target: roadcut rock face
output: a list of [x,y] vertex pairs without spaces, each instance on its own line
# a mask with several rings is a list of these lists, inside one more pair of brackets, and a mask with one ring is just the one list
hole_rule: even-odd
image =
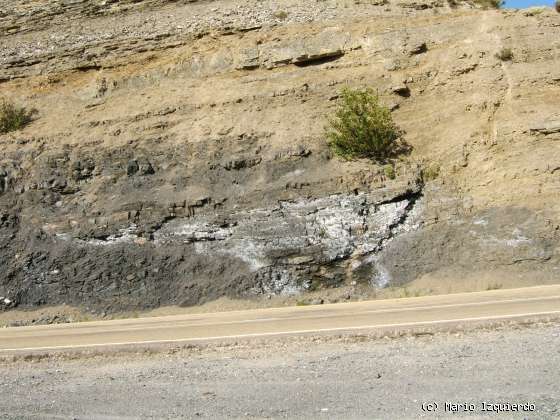
[[[532,276],[547,283],[558,277],[560,132],[560,66],[559,15],[550,8],[536,15],[522,11],[483,11],[466,4],[453,8],[443,2],[362,4],[346,7],[336,2],[252,2],[218,1],[63,2],[49,7],[21,1],[1,13],[0,89],[5,98],[39,111],[24,130],[0,135],[0,309],[67,303],[112,311],[198,304],[224,296],[237,297],[298,293],[354,283],[386,288],[444,272],[456,277],[499,270],[515,276]],[[374,88],[391,111],[412,151],[393,162],[345,161],[331,155],[322,130],[344,86]],[[507,47],[513,51],[513,60],[501,61],[498,52]]]

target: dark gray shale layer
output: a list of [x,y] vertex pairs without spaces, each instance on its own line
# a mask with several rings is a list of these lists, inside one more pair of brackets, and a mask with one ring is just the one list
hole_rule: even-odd
[[[2,282],[0,288],[0,296],[8,297],[13,305],[35,305],[61,303],[84,304],[115,310],[124,308],[155,307],[164,304],[194,304],[222,296],[250,296],[273,293],[295,293],[327,286],[337,286],[349,281],[367,282],[372,285],[385,286],[390,280],[385,269],[377,263],[376,257],[394,237],[419,229],[421,222],[421,201],[423,185],[418,167],[403,168],[400,179],[379,185],[377,189],[367,192],[354,191],[284,199],[263,207],[235,209],[239,203],[227,204],[231,198],[205,197],[190,202],[156,203],[141,203],[107,217],[80,216],[88,205],[62,210],[61,200],[71,196],[82,196],[96,177],[101,178],[103,171],[93,159],[70,162],[60,158],[57,163],[36,172],[43,180],[31,176],[15,177],[16,170],[4,171],[0,233]],[[154,178],[168,179],[172,176],[160,173],[160,165],[137,159],[122,163],[123,176],[114,189],[146,188]],[[256,167],[232,169],[234,162],[215,169],[222,172],[224,180],[231,171],[270,171]],[[24,222],[30,209],[36,214],[53,222],[38,226]],[[276,171],[291,171],[293,163],[289,160],[276,164]],[[300,160],[315,160],[307,153],[292,153]],[[299,190],[301,186],[284,185],[282,191]],[[264,196],[255,203],[267,203]]]
[[[403,168],[395,181],[388,180],[368,191],[354,191],[289,198],[261,207],[230,205],[226,199],[204,197],[195,201],[148,206],[145,202],[139,207],[117,213],[110,217],[83,217],[84,207],[73,209],[73,215],[57,217],[61,198],[70,195],[80,196],[87,187],[83,177],[99,177],[99,164],[66,162],[69,177],[52,176],[36,184],[32,177],[14,178],[4,175],[0,227],[0,296],[7,297],[11,305],[74,304],[114,311],[135,308],[151,308],[170,304],[193,305],[223,296],[246,297],[267,294],[298,293],[323,287],[335,287],[355,281],[377,287],[404,283],[445,266],[456,266],[466,270],[476,260],[479,269],[496,267],[496,261],[506,264],[542,263],[552,258],[554,241],[547,234],[546,225],[525,210],[498,209],[466,218],[454,217],[457,201],[450,199],[449,204],[431,208],[436,191],[425,187],[418,167]],[[122,165],[123,177],[114,189],[145,188],[151,178],[166,175],[158,174],[159,164],[129,162]],[[44,221],[67,220],[61,224],[33,224],[27,214],[30,210]],[[449,220],[434,222],[434,212],[448,214]],[[267,203],[265,197],[254,202]],[[298,159],[314,160],[309,156]],[[224,174],[232,171],[221,168]]]

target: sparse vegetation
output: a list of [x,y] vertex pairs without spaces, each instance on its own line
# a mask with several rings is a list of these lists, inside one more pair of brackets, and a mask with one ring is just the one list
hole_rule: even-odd
[[509,48],[502,48],[496,55],[496,57],[502,61],[511,61],[513,58],[513,51]]
[[390,110],[380,104],[379,97],[370,89],[360,90],[344,89],[341,94],[341,99],[334,116],[330,118],[326,133],[329,145],[334,153],[346,159],[361,158],[368,158],[383,161],[395,151],[396,143],[400,133],[393,121]]
[[502,289],[503,285],[498,283],[492,283],[487,286],[486,290],[490,291],[491,290],[497,290]]
[[31,122],[33,114],[37,111],[34,110],[28,110],[24,107],[17,106],[12,103],[5,100],[0,100],[0,134],[2,134],[21,129]]
[[560,0],[556,0],[555,4],[555,8],[558,13],[560,13]]
[[440,173],[440,167],[436,165],[432,165],[422,170],[422,177],[424,181],[430,181],[438,178],[438,177]]
[[384,172],[386,177],[390,179],[395,179],[396,177],[396,175],[394,167],[391,165],[389,164],[384,166]]

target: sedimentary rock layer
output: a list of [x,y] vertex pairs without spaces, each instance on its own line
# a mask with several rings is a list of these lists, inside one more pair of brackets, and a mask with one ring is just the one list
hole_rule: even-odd
[[[30,2],[1,3],[0,89],[4,97],[38,111],[32,123],[23,130],[0,136],[0,294],[10,306],[66,303],[115,310],[175,304],[195,304],[220,297],[291,293],[361,281],[376,288],[403,284],[425,276],[462,276],[495,271],[553,281],[558,274],[560,133],[560,60],[559,15],[551,9],[536,11],[483,11],[465,3],[454,8],[443,2],[371,2],[350,5],[333,1],[242,2],[220,0],[199,2],[180,1]],[[389,162],[345,161],[331,155],[322,130],[344,86],[374,88],[391,111],[411,152]],[[501,61],[499,51],[512,49],[512,60]]]

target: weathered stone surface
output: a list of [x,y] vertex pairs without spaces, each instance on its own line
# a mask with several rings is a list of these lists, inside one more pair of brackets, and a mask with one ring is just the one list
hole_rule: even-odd
[[410,88],[404,83],[399,83],[397,84],[396,84],[391,87],[391,91],[399,96],[408,97],[410,96]]
[[284,64],[295,64],[302,65],[340,57],[351,48],[350,40],[351,40],[350,34],[343,32],[337,28],[329,28],[316,35],[307,38],[292,39],[286,42],[281,42],[277,44],[265,44],[260,48],[263,58],[263,62],[267,64],[269,68]]
[[546,121],[542,123],[535,125],[534,126],[530,128],[530,132],[533,133],[538,133],[547,135],[550,134],[560,133],[560,118],[559,120],[551,121]]

